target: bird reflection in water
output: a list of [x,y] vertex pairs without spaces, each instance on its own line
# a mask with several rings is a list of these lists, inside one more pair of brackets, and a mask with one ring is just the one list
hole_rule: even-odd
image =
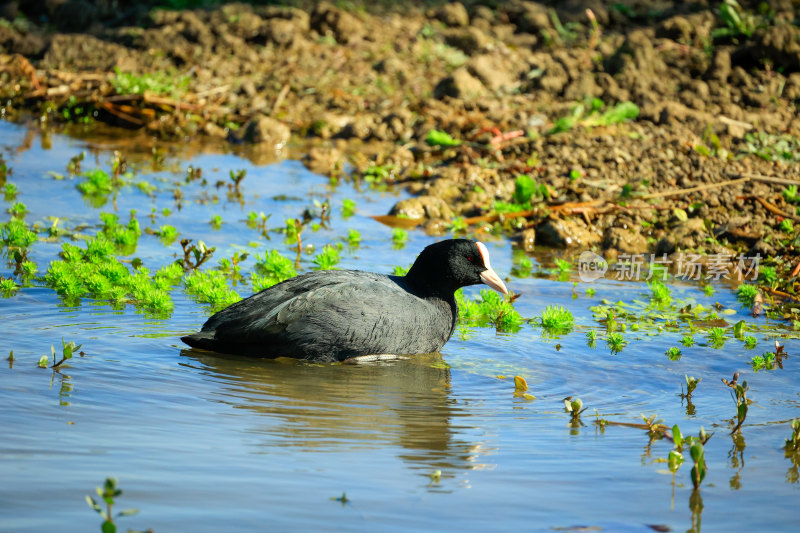
[[262,449],[278,446],[301,452],[341,452],[399,446],[398,456],[412,468],[422,470],[426,476],[440,469],[442,478],[453,478],[456,471],[484,468],[481,456],[487,453],[483,443],[469,441],[464,435],[471,429],[466,419],[470,412],[450,395],[450,370],[439,353],[418,355],[390,361],[361,364],[311,364],[285,358],[273,360],[224,355],[189,349],[182,351],[183,365],[195,369],[221,386],[208,400],[223,403],[261,415],[246,432],[261,435],[256,446]]

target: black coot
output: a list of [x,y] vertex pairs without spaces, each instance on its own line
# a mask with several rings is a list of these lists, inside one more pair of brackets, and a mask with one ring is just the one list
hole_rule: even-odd
[[389,276],[360,271],[335,270],[310,272],[285,281],[238,302],[210,317],[199,332],[181,338],[189,346],[220,352],[273,358],[281,356],[320,361],[341,361],[353,357],[369,355],[429,353],[439,351],[453,333],[458,312],[453,293],[460,287],[483,283],[504,294],[509,291],[491,267],[487,247],[481,243],[465,239],[442,241],[428,246],[421,252],[406,276]]

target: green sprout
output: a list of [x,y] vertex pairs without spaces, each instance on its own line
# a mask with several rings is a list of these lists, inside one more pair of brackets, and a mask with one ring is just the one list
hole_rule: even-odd
[[680,341],[684,346],[689,347],[693,346],[695,342],[693,337],[690,335],[684,335]]
[[0,278],[0,292],[3,297],[7,298],[12,296],[18,291],[19,287],[16,283],[12,278]]
[[708,284],[703,287],[704,292],[706,296],[711,296],[715,293],[715,289],[713,285]]
[[13,217],[22,218],[28,211],[27,207],[24,203],[16,202],[8,209],[8,213]]
[[348,244],[351,248],[355,248],[359,246],[362,240],[361,235],[358,230],[354,229],[349,229],[348,231],[347,240]]
[[666,352],[668,359],[675,361],[680,359],[682,354],[680,349],[676,347],[670,347]]
[[262,256],[256,255],[255,271],[252,276],[253,290],[260,291],[297,275],[295,268],[292,261],[281,254],[276,250],[272,250]]
[[752,306],[754,302],[755,298],[758,293],[758,289],[755,285],[747,284],[741,284],[737,289],[737,299],[747,305]]
[[220,230],[223,223],[223,220],[221,215],[215,214],[217,215],[213,215],[210,221],[210,224],[214,230]]
[[681,387],[681,397],[691,401],[691,397],[693,393],[700,381],[702,381],[702,378],[696,378],[685,375],[685,381],[687,389],[686,388],[686,393],[683,393],[683,384]]
[[106,509],[103,509],[99,503],[91,496],[87,495],[86,500],[89,506],[99,514],[104,520],[101,526],[102,533],[116,533],[117,527],[114,520],[125,516],[130,516],[138,513],[138,509],[126,509],[115,514],[114,515],[112,509],[115,502],[115,498],[121,495],[123,491],[118,488],[116,478],[106,478],[104,485],[96,488],[96,493],[106,505]]
[[335,269],[340,260],[340,251],[337,247],[329,245],[325,245],[321,253],[317,254],[312,261],[317,266],[311,267],[315,270],[328,270]]
[[205,271],[207,272],[194,271],[184,276],[183,280],[186,292],[197,301],[210,304],[213,310],[221,309],[230,305],[242,299],[237,293],[228,287],[227,280],[223,272],[217,270]]
[[726,339],[725,334],[725,328],[715,327],[709,330],[709,342],[713,347],[718,348],[724,345]]
[[758,277],[764,283],[769,286],[773,286],[776,282],[778,278],[778,275],[774,267],[768,266],[761,266]]
[[341,214],[342,218],[348,218],[354,215],[356,210],[356,203],[353,199],[346,198],[342,200]]
[[616,332],[608,333],[607,343],[613,353],[617,353],[622,350],[627,343],[627,341],[621,333]]
[[562,306],[555,305],[545,307],[542,313],[541,319],[541,324],[544,329],[553,333],[567,333],[572,329],[574,322],[574,318],[571,312]]
[[754,371],[758,372],[760,370],[770,370],[776,368],[776,354],[773,352],[766,352],[761,356],[753,356],[751,359],[751,365]]
[[794,229],[793,224],[791,219],[785,218],[780,222],[779,229],[785,233],[793,233]]
[[15,184],[10,182],[6,182],[3,188],[4,197],[5,201],[12,201],[18,196],[19,192],[18,188]]
[[556,258],[554,261],[556,265],[558,273],[570,272],[572,270],[572,266],[570,262],[560,258]]
[[575,425],[581,424],[580,415],[588,409],[588,407],[583,407],[583,401],[579,398],[574,398],[571,396],[569,396],[563,400],[566,412],[570,414],[572,424]]
[[175,241],[178,235],[178,232],[176,228],[170,225],[162,225],[155,233],[158,237],[163,243],[168,245]]
[[648,285],[652,292],[652,299],[659,303],[669,303],[671,300],[671,296],[669,288],[661,281],[658,279],[653,279]]
[[745,348],[748,349],[752,349],[756,346],[757,342],[757,341],[756,337],[752,336],[747,336],[744,338]]
[[400,228],[394,228],[392,231],[392,239],[394,248],[402,248],[406,243],[408,239],[408,233],[404,230]]

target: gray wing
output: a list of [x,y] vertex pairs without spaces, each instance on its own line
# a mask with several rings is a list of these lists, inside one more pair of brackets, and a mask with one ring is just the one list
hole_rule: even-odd
[[452,334],[454,323],[452,310],[420,298],[407,291],[401,278],[354,271],[326,271],[306,274],[272,287],[234,305],[212,317],[203,327],[203,331],[214,330],[215,340],[221,344],[246,346],[249,351],[271,356],[282,355],[315,359],[340,360],[357,355],[391,353],[406,354],[438,351]]

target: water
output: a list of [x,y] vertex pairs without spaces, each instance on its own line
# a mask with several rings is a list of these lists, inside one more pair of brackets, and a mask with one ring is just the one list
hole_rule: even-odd
[[[797,341],[779,324],[749,317],[728,286],[718,285],[712,297],[690,284],[671,283],[673,297],[709,306],[718,301],[736,313],[723,316],[729,323],[748,318],[759,345],[750,352],[730,333],[723,349],[709,347],[705,331],[695,333],[696,346],[680,346],[682,334],[648,327],[623,333],[630,343],[618,354],[611,353],[589,308],[605,300],[629,302],[648,298],[647,285],[608,279],[578,287],[549,278],[510,278],[509,288],[522,294],[515,306],[524,317],[539,316],[546,304],[563,304],[575,313],[577,326],[570,334],[552,338],[530,324],[513,334],[476,327],[456,333],[440,354],[370,365],[318,365],[217,356],[186,349],[177,336],[198,329],[210,311],[177,289],[172,293],[175,309],[168,318],[156,318],[128,306],[120,310],[88,299],[68,306],[50,289],[34,285],[0,301],[0,335],[17,359],[0,367],[0,531],[85,531],[99,528],[101,520],[83,501],[108,476],[118,477],[123,492],[114,510],[137,507],[139,515],[119,518],[119,527],[165,531],[317,530],[322,531],[549,531],[589,525],[608,531],[651,531],[652,524],[683,532],[699,522],[703,531],[793,531],[798,514],[791,504],[798,496],[797,467],[784,455],[783,442],[791,433],[787,420],[800,416]],[[422,247],[436,239],[414,231],[404,249],[392,249],[391,230],[367,216],[385,213],[403,193],[332,186],[293,161],[258,167],[232,153],[191,154],[190,147],[170,147],[164,165],[155,165],[119,140],[90,141],[28,133],[29,148],[18,150],[28,129],[0,122],[0,146],[29,213],[25,220],[51,226],[48,216],[60,216],[61,226],[95,234],[101,210],[112,211],[113,201],[98,209],[84,202],[72,179],[54,180],[47,171],[64,174],[68,158],[86,150],[83,168],[108,167],[112,149],[123,149],[141,178],[159,186],[152,196],[130,186],[118,193],[115,205],[122,221],[133,208],[143,226],[174,225],[182,235],[218,247],[210,266],[238,251],[290,250],[280,234],[270,233],[269,241],[244,223],[248,211],[270,213],[270,229],[328,197],[334,212],[329,228],[303,232],[304,242],[319,247],[344,238],[351,227],[360,231],[364,241],[356,251],[344,250],[341,267],[386,272],[396,265],[408,266]],[[690,456],[673,478],[664,462],[673,444],[631,427],[594,425],[595,409],[607,420],[636,423],[651,414],[695,436],[701,427],[714,434],[705,449],[708,474],[701,487],[702,509],[691,509]],[[729,436],[735,405],[722,381],[737,371],[749,382],[753,401],[742,430],[745,445]],[[144,234],[134,255],[153,270],[174,260],[181,247]],[[85,356],[72,359],[60,372],[38,368],[36,362],[63,338],[83,344]],[[779,335],[790,355],[782,369],[752,371],[749,358],[770,349]],[[514,256],[506,239],[478,235],[489,247],[494,268],[503,276],[509,274]],[[247,169],[242,206],[212,184],[241,168]],[[183,207],[177,210],[173,192],[189,164],[202,167],[209,184],[182,184]],[[42,275],[60,249],[60,243],[38,242],[31,255]],[[578,395],[587,407],[582,424],[572,425],[561,400]],[[689,407],[679,396],[685,373],[702,378]],[[525,376],[535,401],[514,394],[513,375]],[[357,201],[357,215],[345,220],[339,213],[344,197]],[[672,346],[682,347],[682,358],[671,362],[664,352]],[[597,347],[587,347],[586,330],[598,329]],[[224,217],[218,232],[207,223],[215,213]],[[303,269],[310,267],[311,255],[303,255]],[[247,277],[254,261],[242,263]]]

